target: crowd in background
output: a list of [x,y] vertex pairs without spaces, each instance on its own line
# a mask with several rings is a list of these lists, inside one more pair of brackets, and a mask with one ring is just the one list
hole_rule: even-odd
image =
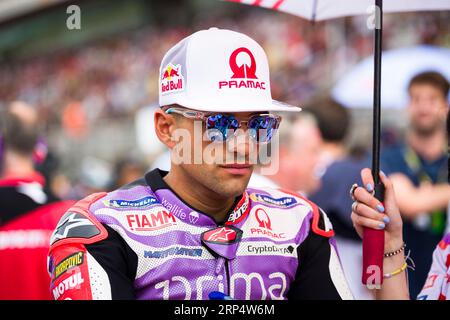
[[[13,60],[0,62],[0,106],[15,100],[26,101],[38,109],[41,125],[51,141],[64,135],[64,140],[52,144],[53,154],[59,161],[66,176],[59,172],[58,186],[62,190],[67,190],[91,173],[83,174],[83,160],[73,147],[89,145],[100,154],[89,154],[98,165],[110,170],[125,157],[121,154],[105,147],[110,152],[101,154],[95,144],[105,145],[105,142],[95,141],[105,124],[132,122],[137,110],[157,102],[157,72],[162,54],[174,43],[194,31],[212,26],[236,30],[250,35],[265,48],[271,65],[272,97],[298,105],[303,105],[317,96],[326,96],[332,84],[352,65],[372,53],[372,32],[366,28],[365,17],[334,20],[327,23],[311,23],[289,15],[279,16],[265,10],[233,17],[223,16],[197,19],[193,25],[167,26],[151,25],[78,47],[17,61]],[[450,37],[440,25],[443,20],[439,13],[419,14],[403,14],[401,20],[387,15],[385,23],[384,40],[386,49],[425,43],[440,46],[450,46]],[[149,166],[154,157],[146,158],[139,151],[136,158],[142,158],[144,166]],[[137,149],[131,138],[124,143],[128,149]],[[112,181],[106,181],[95,186],[105,188]],[[76,193],[82,195],[91,191],[87,188]],[[371,132],[358,132],[362,138]],[[61,196],[71,196],[69,192],[61,192]],[[70,149],[65,141],[72,141]],[[85,149],[79,149],[84,154],[89,152]],[[84,179],[87,185],[89,179]]]
[[[0,62],[0,107],[16,100],[26,101],[37,111],[43,134],[50,138],[60,132],[77,143],[97,139],[91,129],[115,119],[133,119],[140,108],[156,103],[159,64],[163,55],[173,44],[194,31],[212,26],[236,30],[251,35],[267,52],[271,67],[272,97],[298,105],[309,101],[309,114],[298,119],[287,119],[285,138],[295,146],[295,150],[285,145],[291,155],[283,159],[281,172],[271,183],[303,191],[317,199],[325,199],[320,193],[326,169],[337,161],[348,160],[338,171],[356,173],[365,164],[369,164],[367,150],[349,149],[346,138],[352,132],[351,111],[316,97],[328,95],[330,86],[353,64],[372,53],[373,47],[372,33],[365,25],[365,17],[312,25],[297,18],[284,15],[282,20],[277,15],[257,13],[246,17],[203,20],[192,26],[166,27],[153,25],[82,46],[73,50],[63,50],[46,55],[29,58],[25,60]],[[87,159],[75,169],[76,177],[65,175],[57,164],[74,157],[78,150],[62,153],[50,142],[45,144],[45,160],[37,166],[47,179],[48,192],[59,197],[77,199],[93,192],[111,190],[136,179],[152,165],[148,158],[121,154],[109,159]],[[438,25],[437,14],[403,14],[402,19],[386,18],[384,37],[386,49],[425,43],[446,47],[450,47],[450,34]],[[339,214],[346,209],[332,207],[337,212],[332,217],[342,238],[357,240],[348,220]],[[398,138],[396,132],[383,136],[388,144],[393,144]],[[341,200],[347,195],[348,189],[346,185],[339,188],[340,194],[334,196]],[[332,124],[339,124],[342,130],[332,131]],[[325,192],[329,201],[337,200]],[[363,291],[359,297],[370,298]],[[357,243],[352,250],[360,250]],[[96,176],[90,174],[95,168]],[[296,163],[299,157],[303,163]],[[110,148],[116,146],[112,141]],[[130,148],[136,147],[136,141]],[[326,106],[326,111],[319,108]]]
[[[56,123],[69,126],[83,126],[82,119],[94,124],[98,117],[113,117],[117,115],[131,115],[141,106],[157,101],[157,72],[162,54],[174,43],[194,31],[212,26],[228,28],[252,35],[266,50],[271,64],[273,97],[297,103],[308,101],[312,96],[327,89],[347,68],[363,58],[372,54],[372,34],[365,24],[365,17],[312,24],[295,17],[287,15],[280,16],[258,12],[258,15],[233,19],[223,17],[212,21],[200,20],[197,25],[173,27],[148,26],[144,28],[85,45],[79,48],[61,51],[20,61],[0,61],[0,105],[16,99],[26,101],[36,106],[39,110],[42,121],[47,124]],[[422,44],[433,44],[439,46],[450,46],[450,37],[444,28],[439,28],[438,20],[432,18],[439,14],[403,14],[402,19],[391,19],[387,15],[384,35],[385,49]]]

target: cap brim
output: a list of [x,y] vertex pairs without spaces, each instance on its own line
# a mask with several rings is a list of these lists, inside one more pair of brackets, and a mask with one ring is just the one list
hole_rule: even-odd
[[297,106],[291,105],[280,101],[274,100],[272,100],[272,109],[267,110],[270,111],[275,111],[294,112],[298,112],[302,111],[302,108]]
[[298,112],[302,111],[302,108],[282,102],[273,99],[271,104],[264,106],[263,105],[251,106],[247,105],[243,106],[235,106],[229,105],[225,106],[221,105],[215,105],[212,103],[208,103],[206,106],[201,103],[192,104],[192,101],[185,103],[182,101],[175,102],[179,105],[189,109],[201,111],[214,112],[265,112],[269,111],[274,112]]

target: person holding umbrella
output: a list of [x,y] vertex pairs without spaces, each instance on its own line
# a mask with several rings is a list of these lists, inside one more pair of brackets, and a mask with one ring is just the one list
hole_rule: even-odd
[[397,195],[397,203],[405,221],[404,228],[405,241],[411,250],[411,256],[416,264],[415,271],[409,276],[411,295],[416,297],[422,287],[431,263],[431,255],[436,245],[444,235],[446,224],[446,209],[450,200],[450,187],[447,182],[448,173],[446,145],[445,119],[448,111],[448,100],[449,84],[446,78],[437,72],[424,72],[414,76],[410,81],[408,88],[410,100],[407,110],[409,124],[405,141],[383,150],[381,157],[381,167],[390,178],[395,186]]
[[[447,233],[437,245],[432,255],[432,262],[426,280],[422,285],[421,290],[417,297],[418,300],[450,300],[450,233]],[[402,242],[403,225],[396,202],[392,182],[382,173],[381,177],[386,187],[387,185],[385,202],[386,206],[386,211],[392,222],[386,230],[386,239],[400,243]],[[351,218],[359,235],[362,236],[362,226],[370,227],[380,222],[380,217],[376,218],[376,214],[362,205],[360,205],[363,198],[369,198],[367,192],[362,188],[352,188],[351,193],[354,200],[353,210]],[[397,281],[397,286],[390,286],[392,297],[407,299],[408,295],[408,291],[405,287],[406,281]],[[389,255],[385,259],[395,259],[400,260],[404,258],[405,246]],[[447,113],[447,138],[450,142],[450,113]],[[363,172],[363,180],[371,182],[370,176],[369,172]],[[450,175],[447,176],[448,182],[450,185]],[[421,256],[420,259],[427,259],[428,257]],[[450,159],[448,163],[450,166]]]

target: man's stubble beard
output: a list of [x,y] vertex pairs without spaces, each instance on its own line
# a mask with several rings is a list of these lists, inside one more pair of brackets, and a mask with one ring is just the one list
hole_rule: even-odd
[[413,122],[412,121],[411,126],[413,133],[422,138],[428,138],[434,135],[438,132],[445,129],[445,122],[443,121],[437,120],[434,124],[427,126],[422,126],[418,125]]
[[[202,170],[193,172],[193,170],[188,171],[188,168],[184,168],[186,174],[191,181],[193,181],[192,187],[194,188],[200,185],[205,189],[210,191],[214,193],[225,200],[239,196],[244,192],[248,184],[248,180],[242,190],[236,190],[231,184],[234,182],[229,181],[225,184],[223,178],[218,175],[216,170],[221,170],[218,168],[213,168],[208,168],[208,170]],[[249,178],[250,180],[251,174]]]

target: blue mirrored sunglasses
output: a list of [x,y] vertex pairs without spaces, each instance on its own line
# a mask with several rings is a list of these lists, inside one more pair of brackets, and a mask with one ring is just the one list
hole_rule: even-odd
[[205,122],[207,131],[208,138],[212,141],[223,141],[228,139],[233,136],[237,129],[241,127],[242,123],[246,123],[249,134],[252,139],[258,143],[269,143],[278,128],[281,121],[281,117],[273,114],[257,114],[250,116],[248,120],[238,121],[234,115],[228,114],[212,113],[212,114],[199,111],[171,107],[164,111],[168,114],[174,113],[182,115],[187,118],[201,120]]

